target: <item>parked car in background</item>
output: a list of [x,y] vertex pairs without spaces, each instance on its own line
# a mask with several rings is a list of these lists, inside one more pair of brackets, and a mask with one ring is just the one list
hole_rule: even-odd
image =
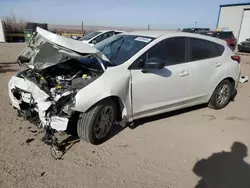
[[232,50],[235,50],[237,44],[237,40],[234,35],[232,31],[201,31],[197,33],[199,33],[199,34],[215,37],[226,41],[229,46],[230,46]]
[[207,28],[185,28],[181,31],[191,33],[197,33],[201,31],[208,31],[211,29]]
[[215,109],[220,109],[225,107],[235,95],[240,76],[240,57],[235,55],[226,42],[215,38],[194,34],[182,32],[148,31],[129,32],[113,36],[97,44],[93,47],[76,40],[59,36],[39,28],[29,44],[18,57],[19,64],[28,68],[13,75],[8,84],[12,106],[18,110],[19,114],[27,119],[32,119],[32,122],[39,120],[47,130],[50,126],[54,130],[63,131],[67,129],[69,120],[73,114],[79,114],[77,126],[77,131],[80,138],[93,144],[103,143],[115,122],[131,122],[137,119],[205,103]]
[[39,27],[43,29],[48,30],[48,24],[46,23],[40,23],[28,22],[25,27],[24,29],[24,33],[25,41],[27,42],[31,39],[33,35],[36,31],[36,28]]
[[250,52],[250,39],[246,39],[246,41],[242,42],[239,44],[238,45],[238,51],[241,52]]
[[125,31],[111,30],[103,30],[99,31],[95,31],[87,34],[81,38],[77,40],[83,41],[81,42],[86,43],[92,46],[93,46],[98,43],[114,35],[116,35],[124,32]]

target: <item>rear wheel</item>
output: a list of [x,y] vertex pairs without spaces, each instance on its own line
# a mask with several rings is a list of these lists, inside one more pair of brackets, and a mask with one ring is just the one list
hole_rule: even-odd
[[213,108],[214,109],[221,109],[228,105],[232,97],[233,91],[233,84],[228,80],[224,80],[218,85],[213,94],[209,102],[209,107]]
[[88,142],[96,145],[102,143],[107,137],[115,121],[116,117],[116,107],[115,103],[111,100],[105,100],[96,105],[88,111],[85,113],[81,113],[77,124],[77,131],[80,138]]

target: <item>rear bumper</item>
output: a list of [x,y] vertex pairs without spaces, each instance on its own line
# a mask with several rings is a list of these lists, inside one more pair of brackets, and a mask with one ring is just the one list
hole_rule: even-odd
[[235,89],[237,89],[239,84],[239,82],[241,75],[241,70],[240,70],[237,78],[235,82]]

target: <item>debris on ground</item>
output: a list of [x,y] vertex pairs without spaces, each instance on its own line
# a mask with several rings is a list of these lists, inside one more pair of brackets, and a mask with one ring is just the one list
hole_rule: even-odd
[[30,138],[26,140],[26,144],[28,144],[36,139],[32,138]]
[[37,133],[37,130],[29,130],[29,132],[36,133]]
[[241,76],[239,82],[242,83],[248,82],[248,76]]
[[44,176],[45,172],[45,171],[41,173],[41,177]]

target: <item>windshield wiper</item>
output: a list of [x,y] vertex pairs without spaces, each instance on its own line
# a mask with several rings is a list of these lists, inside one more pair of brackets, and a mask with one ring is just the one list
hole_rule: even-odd
[[110,62],[114,56],[114,58],[115,60],[118,54],[118,52],[119,52],[121,47],[124,42],[124,38],[121,43],[115,52],[114,52],[110,58]]

